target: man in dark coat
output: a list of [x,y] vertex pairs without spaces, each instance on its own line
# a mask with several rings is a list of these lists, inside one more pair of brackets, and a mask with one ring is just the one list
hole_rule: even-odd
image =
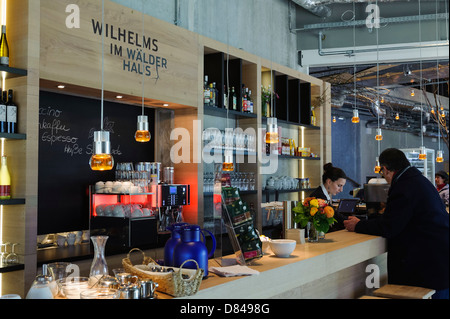
[[390,185],[385,211],[380,217],[368,220],[360,220],[354,216],[343,222],[348,231],[381,236],[387,239],[388,267],[388,283],[393,284],[415,286],[437,290],[434,297],[448,299],[449,293],[449,216],[434,185],[416,168],[412,167],[402,151],[391,148],[384,151],[379,157],[379,161],[382,168],[381,172]]

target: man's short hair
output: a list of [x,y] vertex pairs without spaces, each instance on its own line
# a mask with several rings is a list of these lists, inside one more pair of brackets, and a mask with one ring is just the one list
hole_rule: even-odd
[[389,148],[385,150],[380,154],[379,159],[380,165],[385,166],[388,170],[393,171],[398,171],[410,166],[410,163],[406,157],[405,153],[398,149],[394,148]]

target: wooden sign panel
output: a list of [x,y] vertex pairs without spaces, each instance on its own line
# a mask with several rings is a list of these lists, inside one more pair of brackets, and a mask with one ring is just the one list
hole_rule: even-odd
[[102,71],[102,55],[104,66],[104,89],[126,95],[142,96],[144,83],[144,97],[196,107],[198,102],[198,60],[199,52],[198,35],[189,31],[117,4],[109,0],[105,0],[104,27],[102,23],[102,0],[41,0],[41,31],[40,78],[92,88],[101,89]]

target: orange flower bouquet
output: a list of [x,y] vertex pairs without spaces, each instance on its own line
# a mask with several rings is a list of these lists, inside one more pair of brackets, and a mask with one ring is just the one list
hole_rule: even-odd
[[332,225],[337,221],[334,217],[334,209],[327,204],[325,200],[312,197],[307,197],[303,202],[299,202],[296,207],[292,209],[294,217],[294,222],[300,224],[300,228],[305,228],[308,222],[319,232],[327,233],[331,225]]

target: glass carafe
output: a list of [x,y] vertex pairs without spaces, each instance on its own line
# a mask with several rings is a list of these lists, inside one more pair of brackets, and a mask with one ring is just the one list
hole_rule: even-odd
[[94,284],[100,280],[104,276],[108,276],[108,268],[105,257],[105,248],[108,236],[92,236],[91,238],[94,248],[94,257],[91,265],[89,279],[90,277],[90,285]]

